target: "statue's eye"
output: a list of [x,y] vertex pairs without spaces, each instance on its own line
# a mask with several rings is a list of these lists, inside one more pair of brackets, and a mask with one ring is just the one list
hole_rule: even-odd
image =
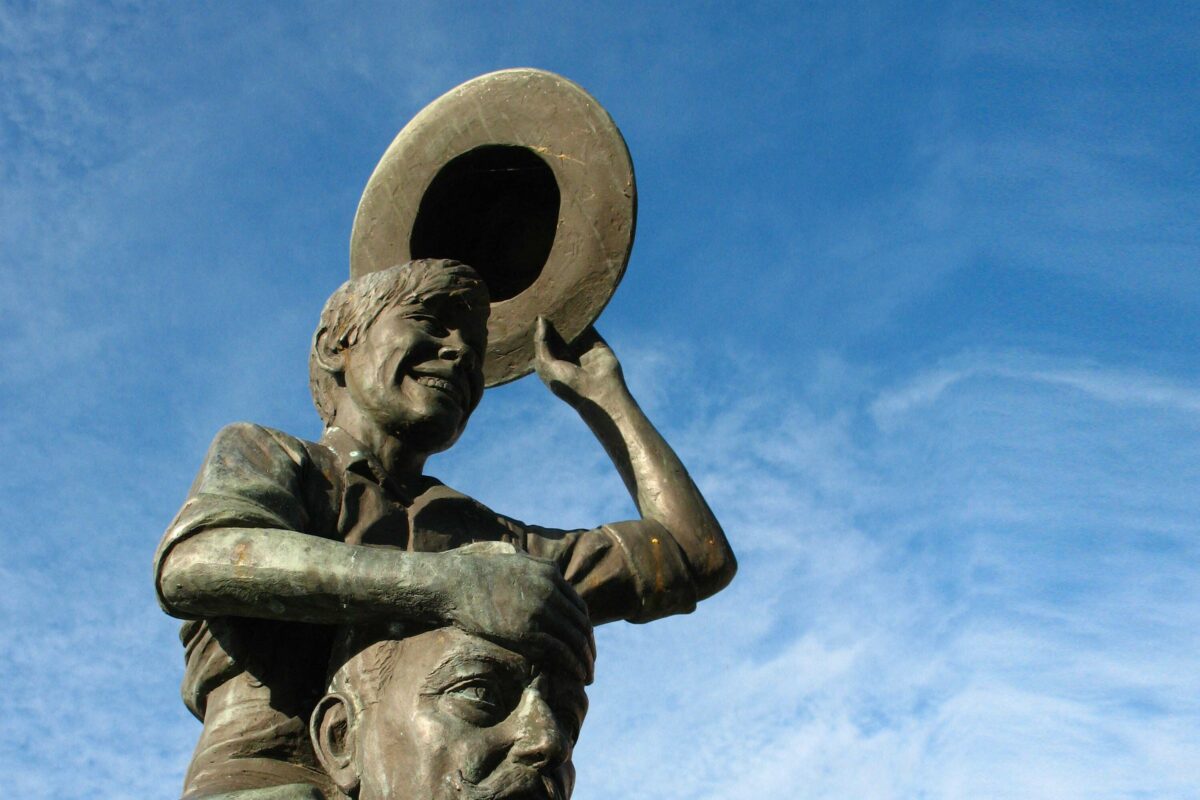
[[504,703],[500,690],[490,681],[479,678],[473,678],[454,685],[445,691],[445,696],[451,699],[460,716],[480,724],[492,723],[505,715]]
[[443,336],[447,335],[448,331],[442,321],[432,315],[420,314],[415,314],[405,317],[427,332],[436,336]]
[[490,686],[482,683],[471,683],[456,687],[453,691],[461,697],[480,704],[495,705],[497,704],[494,692]]

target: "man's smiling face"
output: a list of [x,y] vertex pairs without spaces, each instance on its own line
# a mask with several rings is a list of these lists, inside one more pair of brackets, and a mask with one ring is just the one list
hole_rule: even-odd
[[344,351],[344,377],[347,393],[360,410],[384,431],[426,455],[442,451],[456,442],[483,393],[482,361],[487,339],[487,309],[469,305],[468,297],[458,293],[439,293],[387,308],[378,315],[353,346]]
[[394,661],[373,702],[366,703],[358,727],[359,800],[566,800],[575,780],[570,757],[587,706],[582,682],[519,652],[452,628],[441,628],[390,645]]

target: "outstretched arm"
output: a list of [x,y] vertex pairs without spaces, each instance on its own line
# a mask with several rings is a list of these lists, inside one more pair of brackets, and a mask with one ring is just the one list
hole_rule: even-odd
[[306,532],[313,526],[305,509],[303,479],[313,468],[298,440],[243,422],[223,429],[214,440],[187,502],[166,533],[154,563],[160,602],[170,614],[183,617],[241,616],[327,624],[348,624],[382,619],[453,626],[484,636],[523,643],[563,661],[589,678],[594,650],[586,607],[553,563],[530,557],[501,542],[488,542],[439,553],[408,552],[397,548],[353,545]]
[[617,356],[592,327],[571,347],[566,346],[547,321],[540,317],[535,338],[535,365],[540,378],[556,395],[574,407],[607,451],[644,519],[654,521],[671,536],[686,558],[699,600],[708,597],[727,586],[736,572],[736,560],[722,529],[675,452],[652,425],[627,388]]
[[484,637],[523,644],[591,681],[595,650],[585,606],[552,563],[528,556],[501,542],[483,542],[440,553],[419,553],[379,547],[355,546],[289,530],[223,528],[201,532],[177,544],[166,557],[159,580],[163,604],[175,615],[196,617],[241,616],[340,625],[386,620],[438,626],[451,625]]

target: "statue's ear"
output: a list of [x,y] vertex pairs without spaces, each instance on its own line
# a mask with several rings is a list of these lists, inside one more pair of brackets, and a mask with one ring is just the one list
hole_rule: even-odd
[[338,375],[342,374],[345,368],[344,361],[344,351],[339,342],[335,341],[328,327],[322,326],[318,330],[314,338],[313,349],[317,363],[325,371],[331,374]]
[[317,704],[310,719],[310,737],[317,757],[324,770],[344,794],[354,797],[361,778],[358,750],[358,716],[350,701],[343,694],[331,693],[324,696]]

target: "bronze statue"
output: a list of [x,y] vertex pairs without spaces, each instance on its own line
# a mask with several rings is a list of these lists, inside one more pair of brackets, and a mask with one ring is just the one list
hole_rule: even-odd
[[[205,724],[185,782],[185,798],[242,797],[569,797],[569,753],[582,718],[582,686],[591,680],[594,656],[591,625],[622,619],[641,623],[691,609],[731,581],[737,565],[722,530],[674,452],[649,422],[627,389],[616,356],[590,326],[568,346],[546,318],[535,317],[532,364],[549,389],[573,407],[602,443],[637,504],[641,519],[574,531],[540,528],[501,515],[424,474],[425,460],[455,443],[483,394],[491,312],[489,286],[472,267],[450,259],[426,258],[360,273],[333,293],[321,315],[309,357],[312,394],[327,428],[317,443],[244,422],[218,432],[183,508],[165,533],[154,563],[160,601],[167,613],[184,618],[184,702]],[[513,771],[486,775],[496,758],[449,746],[466,729],[434,735],[428,745],[440,752],[424,787],[401,787],[380,750],[436,696],[463,712],[456,725],[522,716],[513,727],[542,736],[541,755],[518,758],[519,744],[508,745]],[[487,700],[499,677],[475,675],[439,690],[433,675],[452,662],[455,670],[477,657],[493,665],[511,661],[511,686]],[[403,644],[345,648],[336,641],[358,641],[381,626]],[[358,663],[368,651],[398,662],[371,672]],[[381,686],[361,676],[387,674]]]

